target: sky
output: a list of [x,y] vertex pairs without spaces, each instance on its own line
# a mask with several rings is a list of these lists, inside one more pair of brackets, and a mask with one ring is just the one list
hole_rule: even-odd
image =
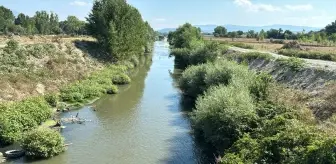
[[[127,0],[128,3],[139,9],[142,15],[144,20],[148,21],[154,29],[173,28],[188,22],[195,25],[204,25],[208,24],[223,25],[227,24],[253,26],[274,25],[272,24],[292,25],[318,27],[322,27],[336,20],[336,0]],[[52,11],[58,14],[62,21],[69,15],[75,15],[84,21],[92,7],[93,0],[0,0],[0,4],[19,13],[21,12],[33,16],[36,11],[41,10]]]

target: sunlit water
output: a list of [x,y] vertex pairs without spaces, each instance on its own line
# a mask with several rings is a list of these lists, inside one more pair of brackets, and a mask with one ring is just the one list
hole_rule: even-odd
[[[79,117],[93,121],[81,125],[77,124],[67,124],[62,133],[66,139],[66,143],[73,143],[66,152],[58,156],[48,160],[38,161],[32,163],[60,164],[84,164],[89,163],[106,164],[110,163],[117,164],[129,164],[182,163],[188,164],[199,163],[209,163],[204,156],[192,137],[190,123],[186,113],[182,111],[181,100],[181,96],[173,78],[174,66],[173,58],[168,58],[169,50],[167,42],[156,42],[153,57],[153,62],[140,68],[132,79],[132,84],[122,88],[119,94],[111,96],[106,96],[95,102],[97,111],[93,111],[90,107],[85,107],[79,110],[64,114],[63,118],[75,115],[79,112]],[[25,163],[29,161],[24,159],[7,162],[10,163]]]

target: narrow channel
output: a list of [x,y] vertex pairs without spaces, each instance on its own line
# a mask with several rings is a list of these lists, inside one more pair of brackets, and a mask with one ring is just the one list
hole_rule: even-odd
[[[33,163],[64,164],[73,164],[96,163],[103,164],[107,163],[122,164],[129,164],[182,163],[186,164],[191,163],[205,163],[206,159],[201,150],[192,137],[190,123],[189,119],[181,104],[181,95],[175,83],[176,81],[172,74],[179,71],[174,68],[174,59],[169,57],[169,50],[167,42],[155,42],[152,64],[141,67],[132,80],[132,84],[125,87],[119,94],[112,96],[106,96],[95,102],[97,111],[93,111],[90,107],[85,107],[77,111],[66,113],[64,117],[76,115],[78,111],[80,117],[91,121],[81,125],[77,124],[68,124],[62,133],[65,137],[67,143],[73,143],[66,152],[49,160],[37,161]],[[13,161],[13,163],[28,162],[23,160],[19,161]]]

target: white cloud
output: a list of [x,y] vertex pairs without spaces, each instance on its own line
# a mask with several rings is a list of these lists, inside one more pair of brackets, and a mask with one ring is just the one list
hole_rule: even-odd
[[92,4],[87,2],[77,0],[72,2],[71,1],[70,5],[77,6],[89,6]]
[[157,19],[153,19],[158,22],[163,22],[167,20],[164,18],[155,18]]
[[312,8],[314,7],[310,4],[305,4],[307,5],[285,5],[285,8],[289,10],[296,11],[306,11],[314,9]]
[[257,4],[254,3],[250,0],[234,0],[234,2],[236,5],[244,8],[248,10],[247,11],[259,12],[260,11],[265,11],[269,12],[282,11],[288,10],[293,11],[306,11],[314,9],[312,8],[314,7],[310,4],[300,5],[291,5],[279,6],[275,6],[271,4],[261,4],[263,3]]
[[282,9],[282,8],[274,6],[270,4],[254,4],[249,0],[234,0],[234,2],[235,4],[248,10],[248,11],[252,11],[256,12],[261,11],[269,11],[267,12],[281,11]]

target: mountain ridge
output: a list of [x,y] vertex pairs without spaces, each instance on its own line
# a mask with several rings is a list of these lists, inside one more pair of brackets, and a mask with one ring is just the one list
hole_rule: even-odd
[[[321,27],[314,27],[304,26],[288,25],[276,24],[272,25],[260,26],[250,26],[236,25],[228,24],[223,26],[230,32],[231,31],[236,31],[240,30],[246,32],[249,30],[253,30],[257,32],[261,31],[263,29],[266,31],[272,29],[277,29],[281,28],[283,30],[289,30],[295,32],[300,32],[304,30],[307,31],[317,31],[323,28]],[[215,28],[220,25],[208,24],[206,25],[194,25],[197,27],[201,28],[202,32],[207,33],[212,33],[214,29]],[[158,30],[158,32],[165,33],[167,33],[171,31],[175,31],[177,29],[175,28],[166,28]]]

